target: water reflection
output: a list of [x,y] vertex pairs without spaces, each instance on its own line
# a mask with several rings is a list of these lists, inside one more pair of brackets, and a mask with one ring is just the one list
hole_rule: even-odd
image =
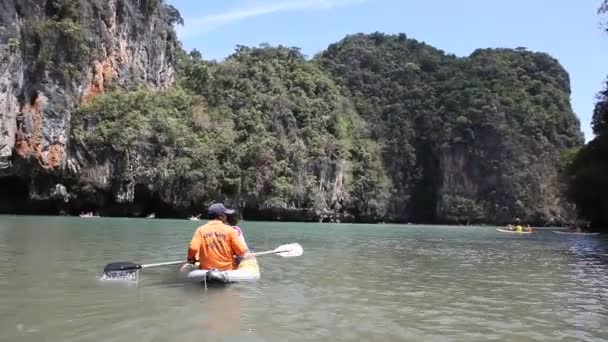
[[600,331],[605,324],[608,311],[606,304],[608,300],[608,270],[607,245],[605,240],[601,238],[588,236],[583,236],[576,238],[569,238],[563,243],[567,244],[571,262],[568,265],[568,283],[570,291],[560,294],[564,301],[563,310],[569,314],[564,319],[570,326],[569,331],[576,331],[580,340],[593,338],[592,331]]
[[606,239],[604,238],[593,236],[579,236],[576,238],[571,238],[568,240],[569,250],[571,252],[583,260],[601,263],[605,264],[608,263],[608,248]]

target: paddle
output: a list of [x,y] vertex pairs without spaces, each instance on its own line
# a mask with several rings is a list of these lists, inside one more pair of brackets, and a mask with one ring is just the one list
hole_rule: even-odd
[[131,262],[116,262],[108,264],[104,268],[104,273],[110,276],[109,272],[133,271],[145,268],[164,266],[181,264],[186,261],[172,261],[170,262],[166,262],[150,264],[138,264]]
[[[138,264],[131,262],[116,262],[108,264],[104,267],[104,274],[111,277],[117,275],[116,273],[124,272],[129,273],[145,268],[175,265],[186,263],[186,261],[181,260],[179,261],[175,261],[158,263],[148,264]],[[254,253],[250,253],[254,256],[260,256],[270,254],[275,254],[285,258],[302,256],[303,252],[303,248],[297,243],[290,243],[292,244],[281,245],[273,250]]]
[[273,250],[261,252],[251,253],[255,256],[260,256],[270,254],[275,254],[285,258],[302,256],[303,252],[303,249],[301,245],[297,243],[292,243],[290,244],[282,245],[278,247]]

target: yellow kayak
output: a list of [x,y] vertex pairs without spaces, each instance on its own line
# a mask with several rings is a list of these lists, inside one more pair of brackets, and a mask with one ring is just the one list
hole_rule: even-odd
[[507,230],[508,229],[503,229],[497,228],[496,230],[499,232],[507,233],[518,234],[531,234],[534,232],[530,232],[520,231],[522,232]]

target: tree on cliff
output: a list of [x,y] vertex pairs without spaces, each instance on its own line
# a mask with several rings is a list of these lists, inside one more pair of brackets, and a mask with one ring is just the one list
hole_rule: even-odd
[[[568,178],[568,196],[576,203],[579,214],[583,219],[590,220],[595,226],[608,227],[608,194],[608,80],[605,87],[598,95],[592,118],[592,129],[596,137],[582,148],[567,169]],[[608,1],[604,2],[598,11],[602,14],[608,12]]]

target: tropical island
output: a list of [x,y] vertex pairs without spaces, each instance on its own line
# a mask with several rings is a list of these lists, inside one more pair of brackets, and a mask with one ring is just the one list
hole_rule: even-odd
[[362,222],[465,223],[508,224],[516,217],[536,225],[561,225],[573,222],[579,216],[601,226],[608,222],[604,189],[608,188],[608,110],[606,89],[597,105],[593,123],[596,138],[585,146],[580,124],[570,105],[570,76],[557,60],[546,53],[517,49],[479,49],[466,57],[457,57],[405,34],[353,33],[312,57],[304,56],[298,48],[263,44],[256,47],[239,46],[225,61],[204,60],[204,52],[183,50],[173,27],[184,23],[178,10],[160,0],[118,1],[52,0],[43,5],[36,1],[0,2],[0,213],[75,215],[95,211],[105,216],[186,217],[200,213],[210,202],[221,201],[241,210],[247,219]]

